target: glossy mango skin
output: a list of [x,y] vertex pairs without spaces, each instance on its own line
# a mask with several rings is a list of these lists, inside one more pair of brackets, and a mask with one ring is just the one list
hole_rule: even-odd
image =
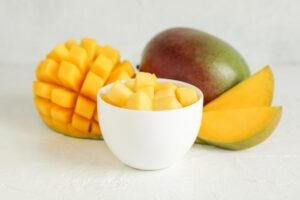
[[158,77],[174,79],[184,81],[194,85],[201,89],[204,92],[205,104],[211,101],[227,90],[229,89],[249,76],[250,72],[246,63],[242,56],[230,45],[216,37],[204,32],[189,28],[173,28],[162,32],[155,36],[146,46],[144,50],[139,70],[156,74]]

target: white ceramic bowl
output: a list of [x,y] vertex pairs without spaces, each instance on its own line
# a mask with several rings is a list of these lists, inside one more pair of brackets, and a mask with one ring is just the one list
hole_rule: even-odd
[[203,93],[196,87],[184,82],[167,79],[158,79],[158,82],[170,82],[180,86],[185,86],[194,88],[198,92],[199,100],[195,103],[186,107],[178,109],[158,111],[145,111],[131,110],[114,106],[103,101],[100,95],[106,92],[112,85],[112,83],[100,89],[97,96],[97,102],[99,123],[103,137],[106,143],[115,156],[124,163],[134,168],[145,170],[153,170],[165,168],[169,166],[175,162],[180,160],[193,144],[197,136],[201,124],[203,103]]

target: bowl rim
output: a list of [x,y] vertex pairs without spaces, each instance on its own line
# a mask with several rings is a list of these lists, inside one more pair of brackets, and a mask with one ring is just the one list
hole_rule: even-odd
[[[193,88],[197,93],[199,98],[197,101],[190,105],[181,108],[162,110],[139,110],[129,109],[121,107],[116,106],[108,103],[102,99],[100,95],[107,91],[115,82],[109,83],[111,84],[106,85],[98,90],[97,95],[97,104],[99,105],[101,103],[113,109],[115,109],[129,112],[142,113],[160,113],[165,112],[163,113],[170,112],[176,112],[185,110],[190,109],[193,107],[197,106],[198,104],[202,104],[201,108],[202,106],[203,108],[203,103],[204,97],[203,92],[197,87],[189,83],[182,81],[173,79],[161,78],[157,78],[157,81],[158,83],[163,82],[173,83],[178,86],[182,86],[189,87]],[[129,79],[127,80],[120,80],[120,82],[125,83],[129,81],[136,80],[134,79]]]

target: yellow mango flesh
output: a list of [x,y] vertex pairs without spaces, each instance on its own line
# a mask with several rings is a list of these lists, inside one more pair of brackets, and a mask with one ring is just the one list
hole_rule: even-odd
[[232,109],[228,110],[210,111],[204,112],[203,115],[201,127],[198,136],[203,142],[210,144],[223,148],[235,150],[243,149],[251,147],[265,140],[273,131],[276,127],[280,119],[282,112],[282,107],[252,107],[254,108]]
[[157,79],[155,75],[153,74],[143,72],[139,72],[136,77],[135,80],[135,90],[137,90],[138,88],[151,87],[149,86],[156,87],[157,83]]
[[[112,86],[106,93],[101,95],[102,99],[108,103],[120,107],[136,110],[151,110],[156,111],[174,109],[182,108],[182,107],[190,105],[198,100],[198,95],[196,91],[192,88],[184,87],[179,87],[172,83],[158,83],[155,75],[150,73],[143,72],[139,72],[136,76],[136,78],[123,82],[115,82]],[[121,67],[119,66],[114,70],[117,70]],[[123,64],[120,66],[124,66]]]
[[121,107],[125,105],[128,99],[132,94],[133,92],[126,86],[123,83],[117,82],[113,84],[113,85],[105,95],[107,96],[105,97],[109,99],[109,102],[112,102],[112,104],[117,106]]
[[154,98],[153,103],[153,110],[159,111],[162,110],[166,110],[182,108],[182,106],[175,96],[166,96],[164,97],[158,98]]
[[111,73],[122,63],[118,70],[120,74],[126,74],[126,78],[134,76],[134,70],[129,61],[120,61],[120,55],[118,51],[109,46],[99,46],[96,41],[90,38],[83,38],[79,44],[74,40],[69,40],[62,44],[57,45],[47,56],[45,59],[40,62],[36,69],[36,79],[33,83],[34,103],[42,119],[48,126],[57,131],[66,135],[83,138],[90,138],[101,139],[100,127],[98,125],[98,119],[96,105],[96,95],[99,89],[105,85],[108,79],[113,79],[117,81],[124,78],[124,76],[116,76]]
[[127,101],[125,108],[131,109],[134,110],[152,110],[152,101],[150,97],[145,93],[141,91],[132,94]]
[[245,108],[249,107],[270,106],[272,102],[274,87],[274,81],[271,69],[267,66],[255,74],[251,76],[247,79],[235,86],[218,97],[209,103],[204,107],[204,112],[209,111],[225,109]]
[[180,102],[182,106],[188,106],[194,103],[198,100],[198,96],[195,90],[191,88],[185,87],[178,87],[176,90],[176,96],[179,101]]

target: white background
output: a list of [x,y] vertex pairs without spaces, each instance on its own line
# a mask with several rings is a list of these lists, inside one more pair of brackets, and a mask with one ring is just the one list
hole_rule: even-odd
[[[138,0],[121,1],[113,0],[84,1],[0,0],[0,176],[0,199],[7,199],[223,199],[298,199],[300,187],[300,135],[299,105],[300,97],[299,91],[300,61],[300,1],[260,0],[245,1],[231,0],[156,1]],[[274,104],[283,104],[284,112],[280,125],[269,139],[260,145],[244,151],[234,152],[221,150],[211,147],[195,145],[181,162],[166,170],[151,172],[138,171],[126,167],[113,156],[102,141],[96,141],[75,139],[56,134],[44,126],[39,119],[32,102],[31,84],[34,79],[34,70],[36,65],[55,44],[70,38],[79,39],[85,36],[96,38],[100,44],[109,44],[121,51],[123,57],[131,60],[134,64],[138,64],[142,50],[148,40],[158,32],[173,26],[183,26],[196,28],[218,36],[233,45],[244,56],[253,72],[266,64],[271,64],[276,80],[276,88]]]

